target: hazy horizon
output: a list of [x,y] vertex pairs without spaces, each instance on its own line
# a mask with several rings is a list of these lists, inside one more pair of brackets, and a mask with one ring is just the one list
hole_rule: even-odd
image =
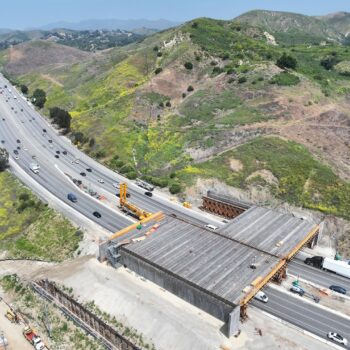
[[10,2],[3,6],[0,16],[0,28],[19,29],[40,28],[56,22],[64,22],[75,23],[90,20],[167,20],[173,22],[182,22],[199,17],[209,17],[221,19],[231,19],[245,12],[255,9],[260,9],[292,12],[316,16],[343,11],[350,12],[350,4],[348,0],[335,0],[331,2],[313,4],[307,1],[281,2],[277,0],[252,0],[248,1],[238,0],[234,2],[230,0],[192,0],[189,4],[186,0],[170,1],[152,0],[146,2],[142,0],[129,0],[127,3],[119,0],[110,1],[106,0],[77,0],[73,2],[69,0],[52,0],[48,2],[44,0],[33,0],[29,2],[25,0],[18,0],[14,2]]

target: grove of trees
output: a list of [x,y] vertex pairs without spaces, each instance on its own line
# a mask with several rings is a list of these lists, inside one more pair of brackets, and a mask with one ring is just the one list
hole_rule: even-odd
[[40,108],[44,108],[43,107],[46,101],[46,94],[44,90],[40,89],[36,89],[33,93],[32,97],[32,101],[34,105]]
[[276,65],[281,68],[284,69],[284,68],[295,69],[297,66],[297,60],[293,57],[284,53],[283,54],[280,58],[277,59]]
[[70,128],[71,122],[71,115],[66,111],[58,107],[52,107],[54,108],[50,108],[49,113],[50,111],[50,117],[56,125],[57,124],[60,128],[64,128],[67,132]]

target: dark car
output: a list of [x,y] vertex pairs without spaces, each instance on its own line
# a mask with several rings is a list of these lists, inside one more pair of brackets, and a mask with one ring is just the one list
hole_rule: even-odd
[[86,171],[91,172],[92,172],[92,169],[90,168],[86,168]]
[[46,130],[46,129],[42,129],[42,130],[45,134]]
[[67,155],[67,151],[63,151],[61,152],[65,155]]
[[17,143],[21,143],[21,142],[18,138],[16,141]]
[[290,289],[291,292],[297,294],[301,296],[303,296],[305,292],[301,287],[297,286],[295,286],[293,285]]
[[4,144],[5,142],[5,140],[1,140],[1,143]]
[[54,142],[50,139],[47,141],[50,143]]
[[144,194],[147,196],[152,197],[153,195],[153,193],[149,191],[146,191]]
[[75,203],[77,202],[77,198],[75,194],[73,193],[68,193],[67,197],[68,199],[69,200]]
[[335,285],[331,285],[329,288],[329,289],[338,293],[343,294],[345,295],[347,291],[346,289],[340,286]]
[[93,214],[96,218],[101,218],[102,215],[98,212],[96,211],[94,211]]
[[[116,194],[117,197],[120,197],[120,193],[118,191]],[[126,196],[128,198],[130,198],[130,193],[127,193]]]
[[80,172],[81,177],[82,176],[86,176],[86,173],[84,172]]
[[17,149],[20,150],[22,148],[19,146],[17,146]]
[[59,158],[59,154],[58,156],[56,153],[55,158]]
[[60,151],[58,150],[57,149],[56,154],[60,154]]
[[18,155],[19,154],[17,150],[12,151],[14,152],[14,154]]

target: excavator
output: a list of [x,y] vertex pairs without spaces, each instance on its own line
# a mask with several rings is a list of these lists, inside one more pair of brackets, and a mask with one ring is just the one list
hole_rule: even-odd
[[127,201],[127,184],[125,183],[121,183],[119,187],[120,206],[122,210],[129,212],[138,217],[139,220],[142,220],[152,215],[152,214],[142,209],[141,209]]

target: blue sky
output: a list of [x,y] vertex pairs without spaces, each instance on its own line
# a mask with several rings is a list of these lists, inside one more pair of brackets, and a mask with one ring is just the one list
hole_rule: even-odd
[[75,22],[87,19],[104,19],[108,18],[125,19],[137,19],[141,18],[152,19],[158,19],[162,18],[177,21],[183,21],[202,16],[225,19],[229,19],[254,8],[296,12],[311,15],[319,15],[341,11],[350,11],[350,0],[242,0],[118,0],[2,0],[0,11],[0,28],[19,28],[36,27],[58,21],[66,21]]

